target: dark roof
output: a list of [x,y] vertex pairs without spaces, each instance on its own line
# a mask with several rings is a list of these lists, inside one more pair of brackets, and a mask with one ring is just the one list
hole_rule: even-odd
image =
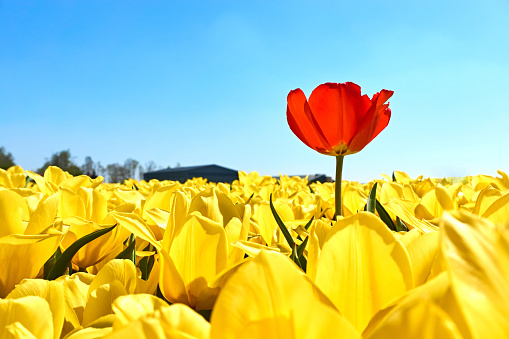
[[[307,176],[308,176],[308,181],[309,183],[316,182],[323,182],[321,183],[328,182],[332,182],[332,180],[331,178],[326,176],[326,174],[310,174],[308,175],[289,175],[290,178],[295,176],[299,177],[303,179]],[[280,179],[280,176],[274,176],[275,178]]]
[[212,165],[192,166],[171,168],[148,172],[145,172],[143,176],[146,181],[153,179],[164,180],[171,180],[184,182],[195,177],[200,177],[205,178],[210,182],[232,182],[238,179],[238,171],[213,164]]
[[204,165],[192,166],[178,167],[163,169],[154,171],[146,172],[144,173],[166,173],[187,172],[192,172],[196,170],[200,170],[198,171],[209,169],[220,169],[224,171],[231,171],[237,173],[238,171],[221,166],[213,164],[209,165]]

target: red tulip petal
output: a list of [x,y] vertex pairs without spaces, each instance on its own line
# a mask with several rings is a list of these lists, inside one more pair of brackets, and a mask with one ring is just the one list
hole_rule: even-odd
[[378,124],[379,118],[378,114],[371,115],[371,113],[368,113],[369,116],[364,120],[356,134],[350,143],[349,148],[349,152],[344,155],[356,153],[363,149],[373,138],[372,137],[375,131]]
[[383,89],[381,92],[377,93],[373,96],[372,103],[376,97],[377,103],[377,108],[381,105],[385,104],[386,101],[393,95],[394,91],[387,90]]
[[391,111],[390,108],[386,108],[379,116],[378,123],[374,132],[371,138],[370,142],[388,125],[391,115]]
[[388,125],[391,115],[391,110],[387,107],[390,105],[384,103],[393,95],[394,91],[383,90],[380,92],[375,94],[371,100],[372,105],[359,124],[357,133],[351,142],[349,147],[350,153],[346,154],[353,154],[363,149],[368,144]]
[[379,117],[377,125],[370,140],[370,141],[374,139],[388,124],[391,116],[391,111],[388,107],[389,103],[385,104],[386,101],[393,95],[393,91],[383,89],[379,94],[378,93],[373,96],[372,103],[375,98],[377,94],[376,103],[376,109],[379,115]]
[[309,100],[309,104],[312,113],[330,145],[335,149],[340,144],[348,145],[355,135],[360,121],[371,105],[369,97],[365,96],[361,96],[361,90],[359,86],[350,82],[345,83],[328,83],[318,86],[311,94]]
[[299,88],[290,92],[287,99],[287,120],[291,130],[299,139],[309,147],[321,153],[325,154],[334,155],[331,147],[327,142],[321,130],[313,116],[310,110],[308,103],[304,94]]

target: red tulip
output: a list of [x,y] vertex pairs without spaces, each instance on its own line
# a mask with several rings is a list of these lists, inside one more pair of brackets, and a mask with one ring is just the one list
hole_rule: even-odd
[[350,82],[344,83],[325,83],[314,89],[307,101],[302,89],[297,89],[290,92],[287,99],[287,118],[289,126],[296,136],[309,147],[323,154],[334,156],[354,154],[360,151],[370,142],[388,125],[391,115],[391,111],[385,102],[392,96],[393,92],[385,89],[374,95],[371,100],[367,95],[361,95],[360,86]]
[[343,156],[359,152],[379,134],[388,124],[391,116],[391,111],[385,102],[392,96],[393,92],[385,89],[374,95],[371,99],[366,95],[361,95],[360,86],[350,82],[344,83],[325,83],[314,89],[308,100],[301,89],[294,90],[289,93],[287,99],[287,118],[289,126],[296,136],[309,147],[323,154],[336,156],[335,217],[342,214],[342,207],[341,186],[343,162]]

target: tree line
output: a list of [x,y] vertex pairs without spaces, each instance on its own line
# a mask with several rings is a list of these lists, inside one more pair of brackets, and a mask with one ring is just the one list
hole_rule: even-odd
[[[116,163],[103,165],[99,162],[95,162],[90,156],[85,157],[84,163],[80,166],[73,160],[70,150],[64,150],[59,152],[54,153],[36,172],[42,175],[49,166],[56,166],[68,172],[74,176],[84,174],[93,178],[100,176],[105,177],[106,181],[114,183],[116,182],[120,183],[129,178],[139,179],[143,179],[143,173],[165,168],[151,161],[142,166],[139,161],[131,158],[126,159],[123,164]],[[16,165],[14,157],[11,153],[6,151],[4,147],[0,147],[0,168],[5,169]],[[178,163],[176,167],[181,167]],[[165,167],[170,169],[170,166]]]

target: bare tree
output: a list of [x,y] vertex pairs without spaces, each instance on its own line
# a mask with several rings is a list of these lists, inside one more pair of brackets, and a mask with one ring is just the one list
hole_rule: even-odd
[[98,177],[100,175],[98,169],[98,164],[94,163],[94,162],[90,156],[86,156],[84,164],[81,167],[82,173],[94,179]]
[[112,183],[123,183],[123,181],[130,178],[130,169],[125,166],[124,166],[117,163],[114,164],[110,164],[106,166],[106,172],[108,176],[108,181]]
[[130,158],[129,158],[124,162],[124,166],[129,172],[129,177],[134,179],[137,178],[137,171],[140,164],[138,161]]

